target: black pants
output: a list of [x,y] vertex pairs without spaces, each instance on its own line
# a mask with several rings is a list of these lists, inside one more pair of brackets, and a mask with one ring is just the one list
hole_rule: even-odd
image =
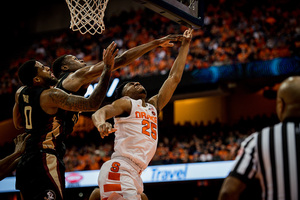
[[64,195],[65,189],[65,168],[62,160],[57,158],[55,154],[43,152],[38,152],[40,153],[28,155],[24,154],[21,160],[17,167],[16,174],[16,189],[19,189],[23,196],[24,200],[62,200]]

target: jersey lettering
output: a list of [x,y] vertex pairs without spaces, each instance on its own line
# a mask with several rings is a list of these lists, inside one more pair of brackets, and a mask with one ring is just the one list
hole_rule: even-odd
[[76,116],[76,114],[73,114],[72,120],[75,126],[76,122],[77,124],[78,119],[79,115],[78,117],[79,114],[79,112]]
[[118,162],[113,162],[112,165],[113,166],[109,169],[114,172],[118,172],[119,171],[120,163]]
[[24,109],[25,121],[26,129],[32,129],[32,107],[30,106],[25,106]]
[[23,99],[25,103],[29,103],[29,95],[24,95],[23,93]]
[[157,117],[152,116],[148,115],[144,112],[142,112],[136,111],[135,114],[136,118],[142,118],[150,120],[154,123],[157,123]]

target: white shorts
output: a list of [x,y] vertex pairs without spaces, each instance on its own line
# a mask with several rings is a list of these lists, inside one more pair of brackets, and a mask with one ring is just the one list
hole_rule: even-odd
[[143,191],[143,184],[142,180],[140,176],[141,172],[141,169],[127,158],[120,157],[114,158],[104,163],[101,168],[98,179],[98,183],[100,190],[101,199],[106,200],[111,193],[115,192],[121,195],[128,200],[141,200],[141,194]]

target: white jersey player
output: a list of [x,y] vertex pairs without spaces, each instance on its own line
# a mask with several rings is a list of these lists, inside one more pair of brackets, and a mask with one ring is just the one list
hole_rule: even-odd
[[[164,106],[168,103],[181,79],[189,49],[190,42],[192,37],[192,29],[187,29],[182,36],[177,39],[181,41],[181,47],[178,55],[171,69],[168,77],[165,81],[158,94],[152,97],[146,102],[147,93],[144,87],[138,82],[131,82],[123,84],[118,88],[117,97],[118,99],[111,104],[103,107],[92,115],[93,122],[98,129],[102,138],[115,131],[115,141],[114,152],[111,160],[107,161],[101,168],[98,180],[99,187],[102,200],[122,199],[133,200],[140,200],[143,189],[143,184],[140,176],[142,172],[148,165],[154,155],[156,150],[158,137],[157,124],[157,111],[161,111]],[[113,117],[115,118],[115,126],[113,129],[111,124],[105,121]]]
[[137,100],[131,99],[128,97],[122,97],[130,99],[132,107],[130,115],[127,117],[115,117],[114,119],[116,132],[115,133],[114,152],[111,158],[125,157],[137,164],[142,171],[146,168],[153,157],[156,151],[157,143],[157,111],[155,107],[151,104],[147,103],[145,107],[141,104],[143,103],[141,99]]

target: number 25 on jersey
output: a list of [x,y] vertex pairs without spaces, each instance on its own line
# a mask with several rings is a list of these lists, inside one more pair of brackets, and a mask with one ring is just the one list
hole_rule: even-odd
[[143,127],[142,128],[142,133],[148,136],[152,136],[150,137],[153,138],[155,141],[157,138],[157,126],[156,124],[145,119],[142,122]]

